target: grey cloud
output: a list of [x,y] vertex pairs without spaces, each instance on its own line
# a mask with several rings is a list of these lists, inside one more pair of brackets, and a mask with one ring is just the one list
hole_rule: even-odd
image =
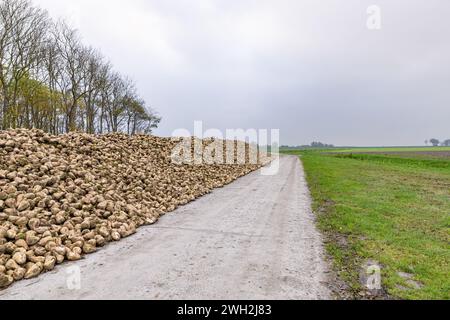
[[[36,0],[38,4],[49,9],[52,15],[64,15],[72,5],[77,7],[80,32],[88,43],[101,49],[120,71],[134,78],[142,95],[164,118],[156,134],[169,136],[176,128],[192,129],[194,120],[203,120],[207,128],[280,128],[283,144],[300,144],[317,140],[342,145],[418,145],[430,137],[450,138],[450,41],[450,3],[446,0],[348,0],[218,1],[100,1],[72,1]],[[382,30],[371,31],[366,28],[366,8],[375,3],[382,9]]]

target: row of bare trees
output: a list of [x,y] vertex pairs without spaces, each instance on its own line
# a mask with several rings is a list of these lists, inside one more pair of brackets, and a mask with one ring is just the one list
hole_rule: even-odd
[[83,44],[77,32],[62,21],[54,22],[50,19],[46,11],[32,5],[29,0],[0,0],[0,129],[17,128],[38,128],[54,134],[58,134],[73,131],[83,131],[88,133],[125,132],[129,134],[150,133],[158,124],[160,119],[145,103],[138,95],[133,81],[114,71],[110,63],[96,50]]

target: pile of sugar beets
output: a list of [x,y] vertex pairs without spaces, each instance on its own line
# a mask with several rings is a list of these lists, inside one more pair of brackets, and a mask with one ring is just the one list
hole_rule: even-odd
[[[171,157],[173,148],[180,142],[174,139],[144,135],[128,136],[123,134],[93,135],[78,133],[55,136],[36,130],[17,130],[0,131],[0,289],[8,286],[15,281],[32,278],[67,260],[72,261],[80,259],[84,254],[92,253],[109,242],[130,236],[141,226],[155,223],[160,216],[209,192],[214,188],[223,186],[267,163],[267,158],[261,153],[257,164],[204,164],[200,165],[174,164]],[[215,140],[209,139],[200,142],[207,145]],[[246,153],[251,148],[247,144]]]

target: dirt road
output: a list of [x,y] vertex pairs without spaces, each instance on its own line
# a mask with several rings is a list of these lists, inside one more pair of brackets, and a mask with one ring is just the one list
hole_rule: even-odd
[[[34,279],[21,281],[6,290],[0,292],[0,299],[322,299],[331,297],[325,284],[327,267],[323,260],[321,237],[315,228],[313,215],[310,208],[310,201],[302,167],[297,157],[288,156],[280,158],[280,170],[276,176],[262,176],[258,171],[181,208],[163,217],[157,224],[139,229],[136,235],[110,245],[80,261],[63,264],[51,272]],[[77,270],[80,271],[80,287],[77,288]]]

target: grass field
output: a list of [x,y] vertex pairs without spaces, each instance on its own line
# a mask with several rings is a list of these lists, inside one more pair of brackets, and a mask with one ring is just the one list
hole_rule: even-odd
[[376,152],[424,152],[435,151],[433,152],[440,151],[450,151],[450,147],[362,147],[358,148],[336,148],[329,150],[332,152],[336,152],[340,153],[343,152],[359,152],[357,153],[365,152],[369,153]]
[[[291,154],[301,155],[314,203],[314,209],[318,216],[319,226],[327,239],[327,247],[341,276],[350,286],[350,291],[356,295],[360,292],[359,273],[363,261],[370,259],[380,262],[382,268],[382,279],[383,287],[391,297],[409,299],[450,299],[450,157],[436,158],[408,148],[396,148],[395,152],[405,152],[405,155],[370,153],[370,151],[379,152],[379,148],[364,149],[369,153],[362,154],[360,149],[344,149],[340,153],[332,154],[319,151],[285,151]],[[441,148],[433,151],[446,151]]]

